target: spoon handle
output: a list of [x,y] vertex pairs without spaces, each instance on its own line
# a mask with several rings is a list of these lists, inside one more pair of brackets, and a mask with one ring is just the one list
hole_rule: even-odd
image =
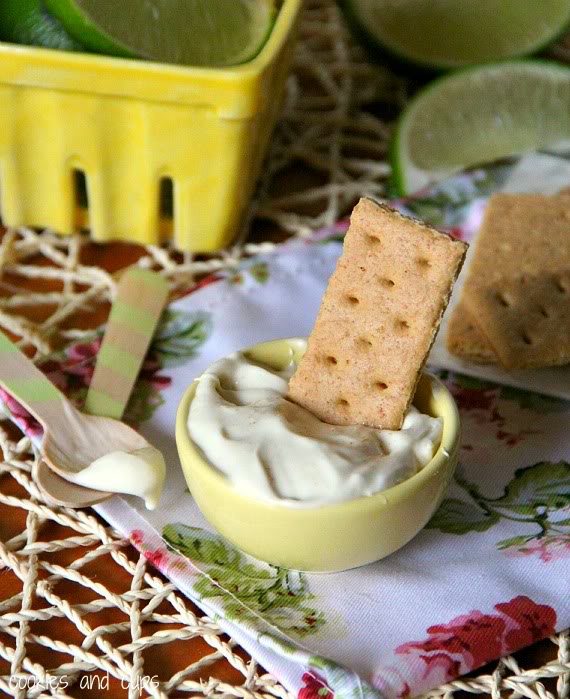
[[169,291],[167,281],[156,272],[134,268],[127,271],[118,283],[117,294],[111,309],[101,347],[97,355],[97,362],[84,408],[87,413],[110,417],[120,420],[127,405],[130,396],[167,299]]
[[13,344],[4,333],[0,332],[0,386],[15,398],[42,424],[45,429],[67,420],[68,409],[70,405],[65,397],[47,377],[36,367],[34,363]]
[[[97,356],[97,363],[86,400],[85,411],[91,414],[121,419],[135,381],[168,294],[168,284],[159,274],[150,271],[133,269],[126,272],[119,282],[116,297],[107,322],[102,343]],[[111,493],[96,490],[75,484],[53,470],[43,461],[35,461],[33,474],[38,487],[53,503],[70,507],[81,507],[95,504],[111,497]],[[143,308],[143,330],[138,333],[139,342],[133,343],[133,333],[122,318],[126,314],[130,319],[141,313],[141,300]],[[122,371],[121,392],[117,393],[116,371]],[[125,350],[129,355],[127,361],[119,360],[117,354]],[[149,313],[148,324],[144,315],[145,310]],[[123,310],[115,311],[123,303]]]

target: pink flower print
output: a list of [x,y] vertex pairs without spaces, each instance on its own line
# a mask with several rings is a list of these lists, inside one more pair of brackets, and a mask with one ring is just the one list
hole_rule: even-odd
[[138,547],[142,544],[144,535],[143,531],[139,529],[136,529],[131,532],[130,537],[129,537],[134,546]]
[[156,358],[151,356],[152,355],[147,355],[141,367],[141,372],[145,372],[149,374],[153,374],[160,370],[162,367],[160,363]]
[[558,535],[549,535],[538,538],[533,538],[521,546],[508,548],[503,550],[504,554],[509,557],[515,557],[536,556],[545,563],[570,558],[570,534],[562,534]]
[[43,429],[41,424],[18,402],[7,392],[0,388],[0,400],[4,402],[9,411],[16,423],[28,437],[34,438],[43,436]]
[[305,685],[299,692],[298,699],[334,699],[334,692],[327,684],[323,678],[312,670],[303,674],[302,680]]
[[139,529],[134,529],[129,536],[131,542],[144,556],[148,561],[160,571],[166,574],[168,571],[177,570],[186,570],[187,566],[185,561],[178,555],[170,551],[164,546],[159,546],[153,549],[144,542],[144,532]]
[[[507,602],[495,604],[496,613],[484,614],[477,610],[455,618],[448,623],[430,626],[427,630],[428,637],[424,640],[405,643],[396,649],[396,655],[407,657],[402,664],[392,670],[399,676],[412,684],[415,693],[448,681],[477,668],[492,660],[520,649],[554,633],[556,621],[556,612],[551,606],[538,604],[526,596],[518,596]],[[410,687],[402,685],[398,694],[405,695]],[[379,686],[384,678],[380,675],[375,683]],[[415,683],[409,680],[415,676]]]
[[158,548],[154,550],[141,550],[146,559],[159,570],[164,573],[168,568],[168,552],[164,549]]
[[554,633],[556,620],[556,611],[550,606],[537,604],[525,596],[519,596],[506,603],[500,603],[494,606],[507,620],[507,631],[504,638],[507,652],[512,652],[536,642]]
[[537,434],[537,430],[523,429],[512,432],[507,429],[508,422],[499,409],[499,389],[493,388],[464,387],[451,382],[450,389],[461,412],[474,413],[473,418],[477,424],[491,424],[495,426],[495,438],[509,447],[513,447],[525,440],[530,435]]
[[162,367],[159,361],[150,354],[143,363],[139,377],[139,381],[148,381],[152,387],[158,391],[161,391],[170,386],[172,382],[171,378],[167,376],[158,374]]
[[84,343],[76,343],[69,346],[66,351],[66,355],[70,363],[80,364],[94,357],[100,349],[102,340],[101,337],[95,337],[92,341]]
[[450,229],[448,229],[448,233],[453,237],[460,240],[466,240],[466,233],[461,226],[457,226]]
[[68,385],[68,381],[66,375],[61,370],[60,364],[52,360],[48,360],[41,363],[41,370],[52,383],[62,392],[66,392]]
[[464,388],[453,384],[449,387],[461,411],[472,411],[476,410],[483,411],[491,411],[495,405],[497,396],[495,389]]
[[66,374],[78,377],[85,386],[89,386],[93,375],[95,365],[96,357],[101,345],[101,338],[98,337],[88,343],[78,343],[70,346],[66,351],[66,358],[61,365],[61,370]]
[[478,611],[474,611],[466,615],[457,617],[447,624],[430,626],[427,630],[429,637],[423,641],[406,643],[396,648],[396,653],[410,655],[418,654],[426,667],[426,674],[436,674],[443,682],[472,668],[477,667],[500,655],[502,647],[502,637],[505,630],[505,620],[493,615],[485,615]]
[[403,682],[402,686],[397,696],[398,698],[399,699],[408,699],[409,696],[410,698],[411,692],[411,688],[409,684],[407,682]]
[[224,277],[220,275],[214,273],[202,279],[189,289],[180,293],[176,298],[182,298],[187,296],[209,285],[222,280]]

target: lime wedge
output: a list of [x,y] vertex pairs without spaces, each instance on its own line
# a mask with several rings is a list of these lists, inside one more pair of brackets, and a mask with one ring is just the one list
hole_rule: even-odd
[[50,16],[40,0],[0,0],[0,40],[22,44],[39,46],[49,48],[80,51],[84,49],[81,45],[69,36],[59,21]]
[[44,0],[47,10],[61,22],[69,34],[92,51],[113,55],[147,59],[167,63],[203,66],[222,66],[238,64],[249,60],[257,54],[268,37],[275,13],[275,0]]
[[547,61],[526,60],[500,63],[462,70],[434,81],[417,94],[400,116],[392,144],[393,183],[400,194],[408,194],[462,169],[536,149],[560,147],[570,144],[570,69]]
[[566,0],[358,0],[357,0],[338,0],[350,22],[368,45],[381,51],[388,51],[402,60],[436,70],[447,69],[529,55],[542,49],[561,34],[570,21],[570,3]]

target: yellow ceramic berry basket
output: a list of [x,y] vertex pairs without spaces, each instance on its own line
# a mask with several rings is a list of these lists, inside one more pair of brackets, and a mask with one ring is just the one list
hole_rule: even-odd
[[[227,245],[238,228],[258,175],[269,138],[278,115],[291,58],[295,24],[303,0],[284,0],[269,39],[257,57],[246,64],[228,68],[193,68],[0,43],[0,208],[4,225],[48,227],[66,235],[87,224],[95,241],[126,240],[144,244],[157,244],[170,237],[181,251],[209,252]],[[87,189],[87,211],[80,212],[77,189],[83,181]],[[172,212],[161,212],[161,193],[172,200]]]

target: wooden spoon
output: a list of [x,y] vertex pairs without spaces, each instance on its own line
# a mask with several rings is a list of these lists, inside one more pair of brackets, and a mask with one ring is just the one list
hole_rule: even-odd
[[103,500],[112,494],[72,483],[78,473],[96,459],[112,451],[133,451],[150,447],[147,441],[135,431],[114,419],[122,416],[168,294],[167,284],[158,274],[145,270],[133,269],[126,272],[119,283],[117,297],[110,314],[104,339],[97,358],[97,364],[85,407],[98,414],[105,413],[107,417],[88,416],[77,411],[43,374],[2,335],[0,339],[0,383],[33,413],[45,428],[42,449],[43,458],[34,465],[33,474],[40,489],[54,502],[68,506],[86,506]]

